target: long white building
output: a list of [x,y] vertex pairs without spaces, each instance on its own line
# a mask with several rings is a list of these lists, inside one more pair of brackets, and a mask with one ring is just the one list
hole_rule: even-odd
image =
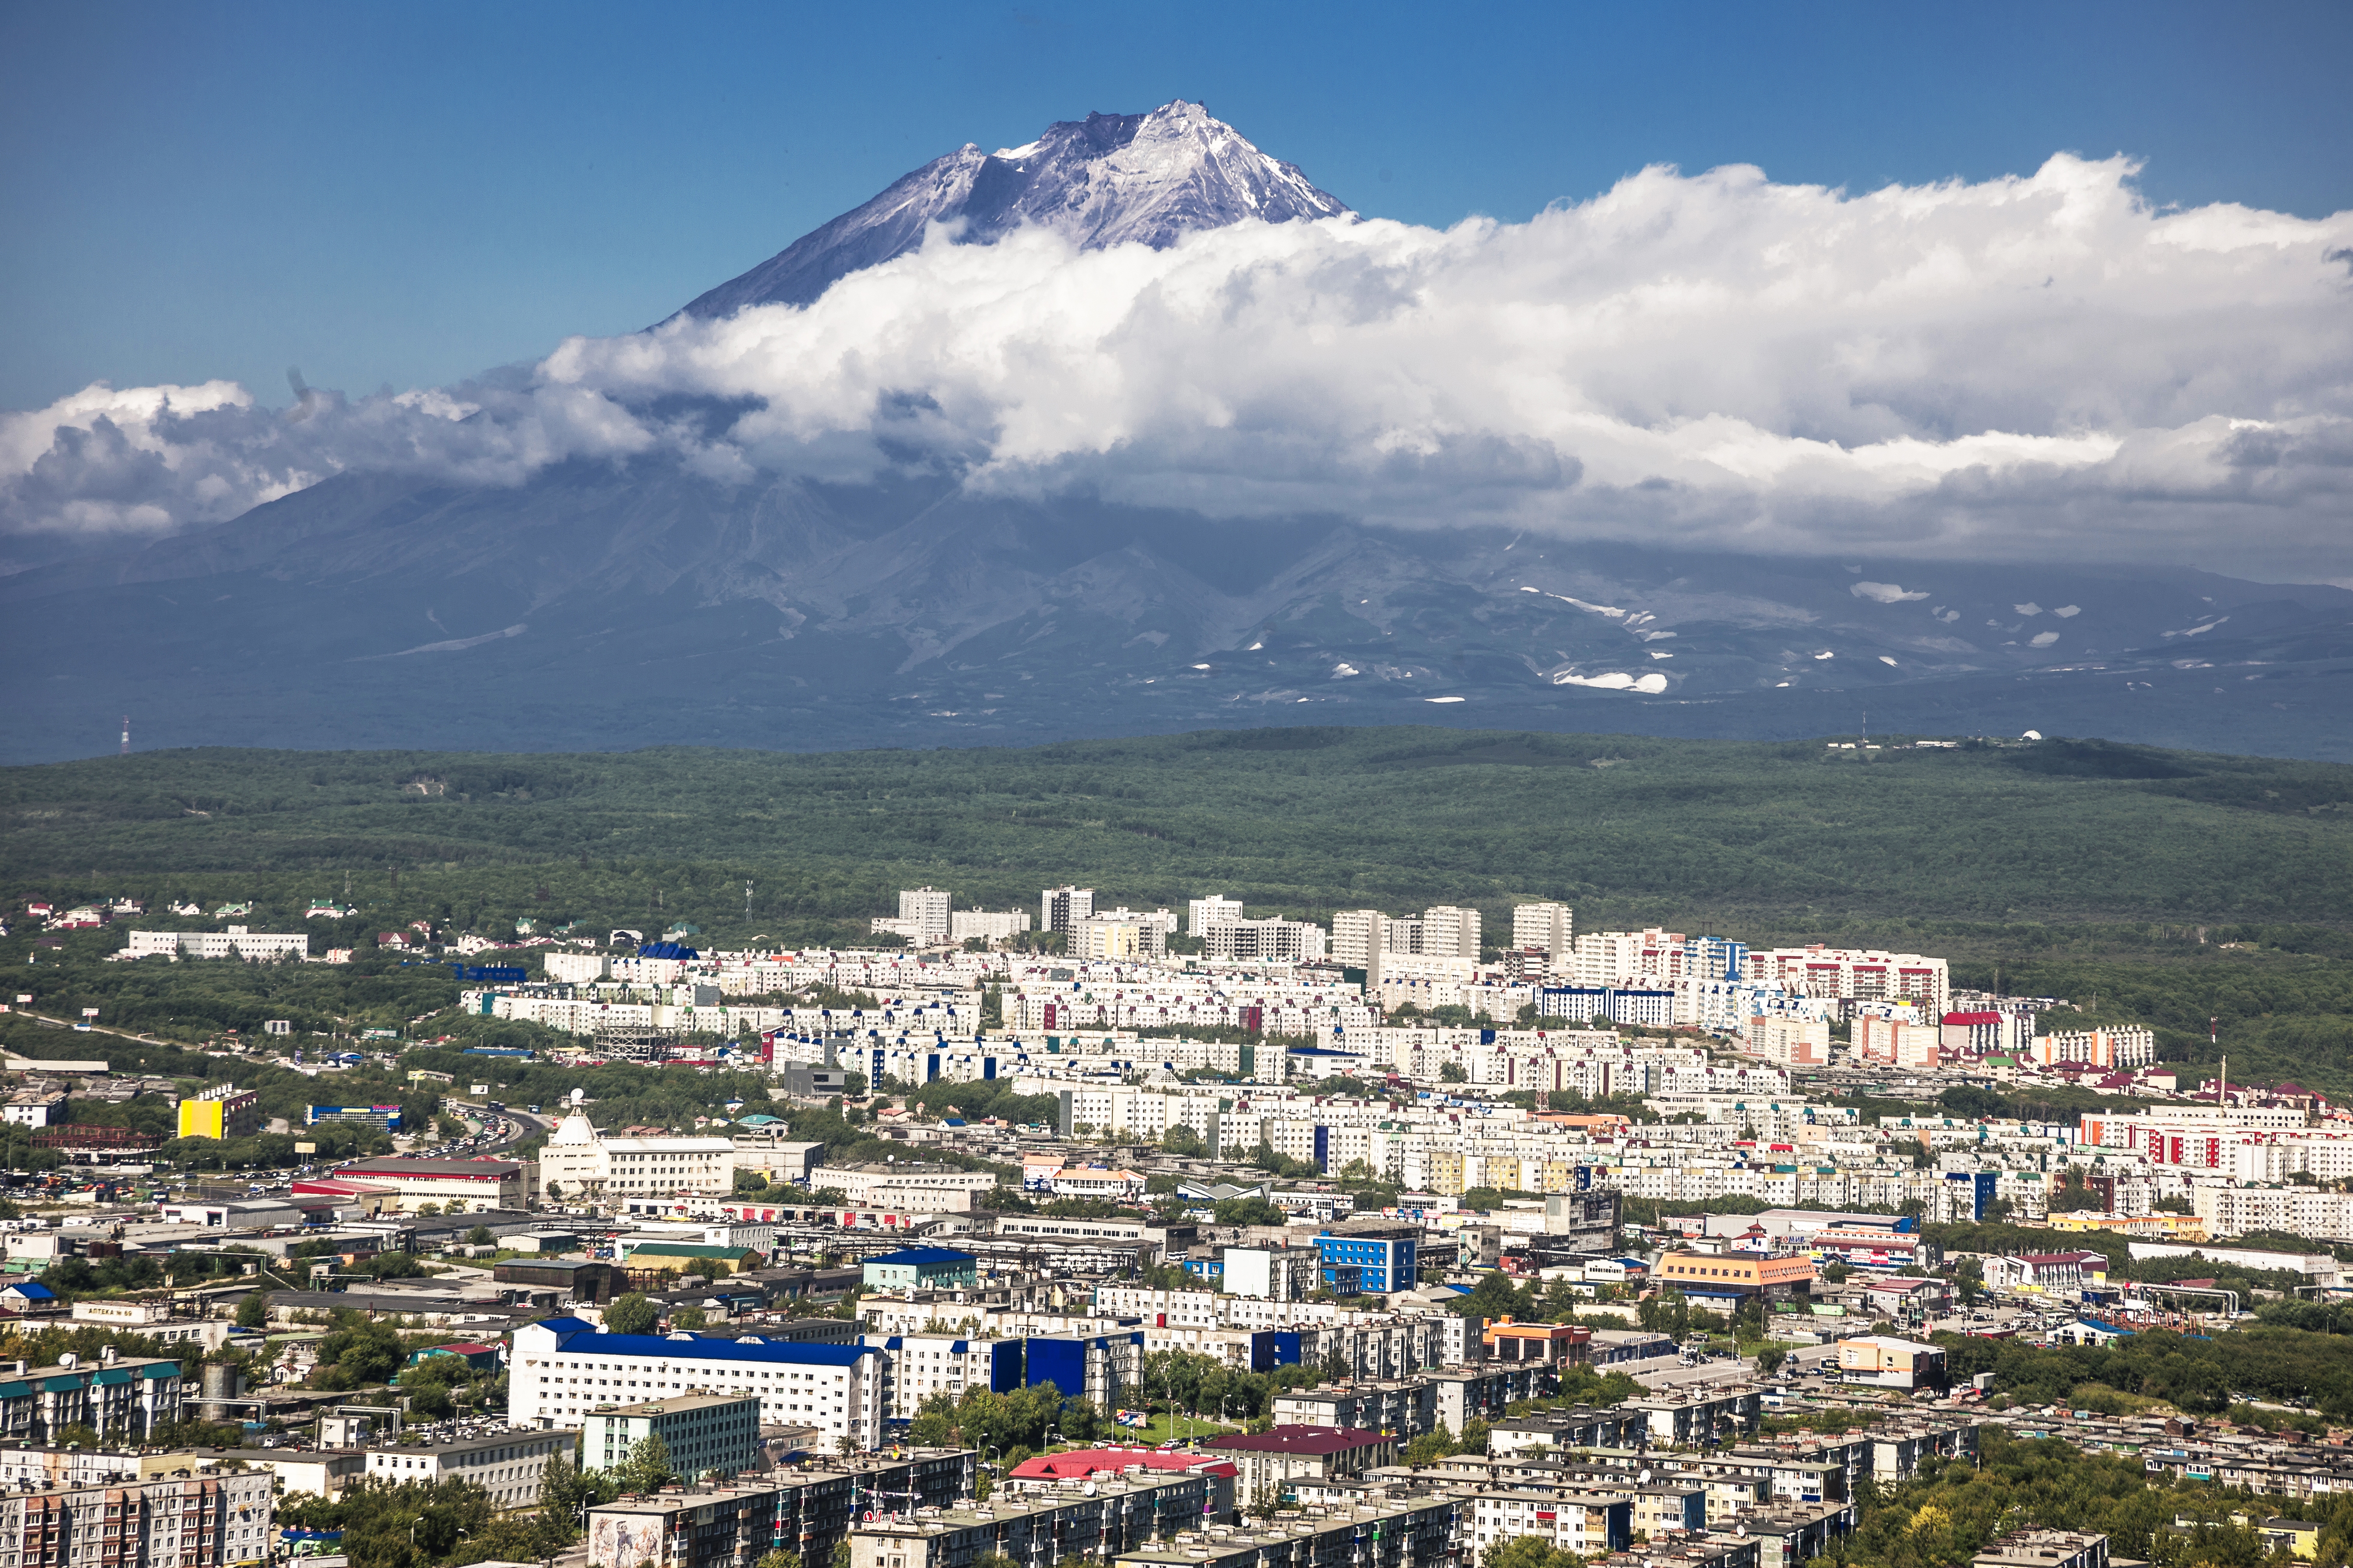
[[153,956],[203,959],[240,958],[249,961],[307,957],[309,937],[303,933],[256,933],[240,925],[231,925],[223,932],[132,931],[125,955],[133,959]]
[[580,1426],[599,1405],[638,1403],[695,1391],[758,1396],[763,1425],[816,1426],[834,1447],[846,1437],[854,1448],[870,1451],[880,1445],[885,1413],[886,1352],[870,1346],[768,1342],[754,1336],[729,1340],[681,1332],[666,1335],[607,1334],[581,1318],[557,1318],[515,1329],[509,1385],[510,1418],[514,1426],[547,1428]]
[[733,1189],[736,1152],[733,1141],[725,1137],[606,1137],[582,1114],[575,1112],[562,1120],[538,1157],[540,1196],[558,1200],[644,1197],[670,1194],[729,1194]]

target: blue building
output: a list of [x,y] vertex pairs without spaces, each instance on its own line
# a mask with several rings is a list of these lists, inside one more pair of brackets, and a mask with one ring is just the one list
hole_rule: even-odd
[[1315,1238],[1324,1283],[1336,1294],[1348,1294],[1352,1278],[1356,1290],[1381,1294],[1412,1289],[1418,1282],[1418,1227],[1408,1226],[1377,1226],[1320,1235]]
[[1141,1392],[1144,1335],[1138,1328],[1093,1336],[1031,1336],[1018,1340],[999,1340],[990,1346],[990,1389],[997,1393],[1010,1393],[1024,1387],[1052,1384],[1065,1399],[1087,1398],[1103,1409],[1115,1409],[1128,1399],[1130,1391]]

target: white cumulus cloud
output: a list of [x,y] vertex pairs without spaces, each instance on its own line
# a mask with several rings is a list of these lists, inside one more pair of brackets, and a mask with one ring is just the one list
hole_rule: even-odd
[[[1642,171],[1598,196],[1514,224],[1472,219],[1445,231],[1375,219],[1227,227],[1156,252],[1134,246],[1082,253],[1045,229],[966,247],[936,234],[922,251],[846,279],[810,308],[772,306],[617,338],[569,340],[540,363],[459,387],[353,401],[330,396],[297,423],[231,386],[87,390],[41,411],[0,416],[0,529],[153,531],[216,519],[341,471],[390,468],[508,485],[561,459],[677,460],[722,483],[765,470],[853,480],[908,462],[952,468],[975,489],[1020,496],[1077,488],[1107,499],[1246,515],[1330,509],[1407,527],[1494,521],[1564,535],[1773,551],[2156,559],[2344,575],[2353,563],[2339,521],[2353,487],[2352,213],[2314,221],[2228,205],[2161,212],[2139,199],[2129,162],[2058,156],[2030,175],[1855,193],[1772,183],[1755,168]],[[1924,595],[1860,582],[1852,592],[1887,604]]]
[[1850,592],[1853,596],[1885,605],[1921,600],[1929,596],[1926,591],[1906,591],[1897,584],[1864,581],[1850,584]]

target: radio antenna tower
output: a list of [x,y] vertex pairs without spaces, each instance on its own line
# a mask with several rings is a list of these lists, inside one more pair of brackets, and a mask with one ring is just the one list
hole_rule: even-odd
[[127,715],[122,718],[120,751],[119,754],[127,756],[131,751],[130,721]]

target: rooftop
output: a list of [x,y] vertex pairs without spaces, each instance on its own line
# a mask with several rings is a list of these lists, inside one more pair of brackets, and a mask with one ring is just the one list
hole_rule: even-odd
[[385,1157],[354,1162],[336,1168],[335,1175],[424,1176],[464,1177],[494,1181],[520,1173],[522,1167],[517,1162],[491,1159],[448,1160],[400,1157]]
[[1159,1450],[1155,1448],[1109,1447],[1092,1449],[1066,1451],[1034,1457],[1022,1462],[1009,1473],[1015,1479],[1083,1479],[1105,1471],[1121,1471],[1133,1467],[1154,1470],[1183,1471],[1200,1470],[1216,1474],[1234,1474],[1231,1463],[1198,1454]]
[[838,1366],[850,1366],[865,1357],[881,1353],[863,1345],[767,1341],[754,1334],[731,1339],[711,1338],[691,1333],[628,1335],[602,1332],[578,1318],[555,1318],[532,1325],[555,1333],[559,1351],[576,1353]]
[[1328,1455],[1388,1443],[1392,1440],[1377,1432],[1350,1428],[1311,1426],[1278,1426],[1261,1434],[1229,1434],[1207,1440],[1203,1447],[1228,1452],[1257,1452],[1284,1454]]
[[758,1406],[760,1400],[756,1394],[691,1394],[673,1396],[596,1411],[596,1415],[602,1417],[637,1418],[691,1413],[697,1411],[742,1405]]
[[907,1248],[865,1259],[868,1264],[883,1264],[912,1267],[923,1267],[950,1263],[977,1263],[975,1255],[949,1248],[934,1247]]
[[527,1438],[554,1438],[557,1433],[521,1427],[512,1427],[434,1441],[370,1443],[364,1446],[364,1452],[370,1453],[441,1456],[448,1454],[471,1452],[483,1447],[511,1444]]

